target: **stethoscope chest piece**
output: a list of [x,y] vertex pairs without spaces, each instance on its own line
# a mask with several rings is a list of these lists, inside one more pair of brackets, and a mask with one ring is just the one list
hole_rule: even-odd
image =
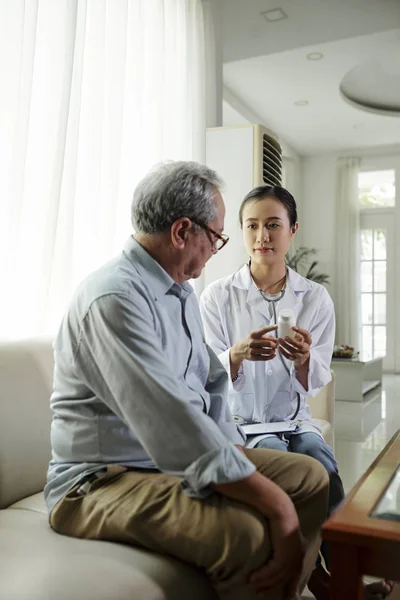
[[233,415],[233,421],[239,425],[243,425],[245,422],[244,418],[238,415]]

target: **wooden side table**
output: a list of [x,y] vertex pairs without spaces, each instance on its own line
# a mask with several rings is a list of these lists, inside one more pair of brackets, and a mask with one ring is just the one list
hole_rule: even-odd
[[363,600],[362,576],[367,575],[400,581],[400,430],[399,430],[356,485],[336,512],[323,526],[323,538],[330,542],[330,568],[332,579],[332,600]]

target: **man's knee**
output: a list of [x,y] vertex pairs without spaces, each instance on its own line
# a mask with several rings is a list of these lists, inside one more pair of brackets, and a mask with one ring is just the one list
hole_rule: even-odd
[[271,548],[268,531],[267,522],[258,512],[248,506],[236,504],[225,507],[217,530],[213,534],[214,541],[213,546],[217,553],[214,557],[212,568],[211,577],[220,581],[230,581],[234,580],[241,581],[246,580],[247,576],[255,569],[266,563],[271,553]]
[[297,454],[298,460],[298,468],[303,472],[303,487],[306,488],[305,493],[309,495],[329,490],[329,476],[325,467],[316,459],[310,456],[301,454]]
[[329,476],[325,467],[317,460],[309,456],[297,454],[299,461],[298,466],[301,482],[297,491],[290,494],[299,515],[303,532],[305,534],[324,522],[328,513],[329,483]]
[[272,450],[260,449],[245,449],[245,454],[256,466],[257,470],[280,486],[292,499],[295,503],[297,495],[306,496],[322,490],[327,489],[329,484],[327,471],[318,461],[311,457],[300,453],[283,453]]

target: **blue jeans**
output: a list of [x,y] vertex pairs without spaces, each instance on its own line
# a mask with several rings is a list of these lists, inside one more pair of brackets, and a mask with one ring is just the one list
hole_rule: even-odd
[[[269,437],[262,440],[255,446],[258,448],[270,449],[300,453],[310,456],[319,461],[326,469],[328,473],[330,482],[328,512],[328,517],[332,514],[336,508],[345,497],[343,485],[338,472],[338,466],[332,450],[322,437],[315,433],[309,432],[299,434],[283,434],[280,436]],[[321,552],[329,571],[329,549],[327,543],[323,541],[321,547]]]

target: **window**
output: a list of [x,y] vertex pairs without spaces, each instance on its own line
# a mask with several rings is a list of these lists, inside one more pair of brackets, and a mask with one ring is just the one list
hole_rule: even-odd
[[359,173],[358,181],[359,199],[360,207],[365,208],[382,208],[395,206],[395,170],[380,170],[378,171],[365,171]]
[[387,326],[386,309],[387,296],[386,279],[387,264],[386,239],[386,231],[382,229],[362,229],[361,234],[361,309],[362,331],[362,345],[363,353],[368,356],[384,356],[386,352],[386,330]]
[[396,205],[395,166],[382,164],[382,168],[371,166],[369,170],[360,171],[358,178],[358,191],[360,211],[360,232],[361,252],[360,275],[361,290],[360,307],[362,331],[361,342],[362,354],[366,357],[384,356],[386,368],[390,368],[394,360],[393,333],[395,326],[393,307],[393,289],[392,285],[394,262],[394,226]]

